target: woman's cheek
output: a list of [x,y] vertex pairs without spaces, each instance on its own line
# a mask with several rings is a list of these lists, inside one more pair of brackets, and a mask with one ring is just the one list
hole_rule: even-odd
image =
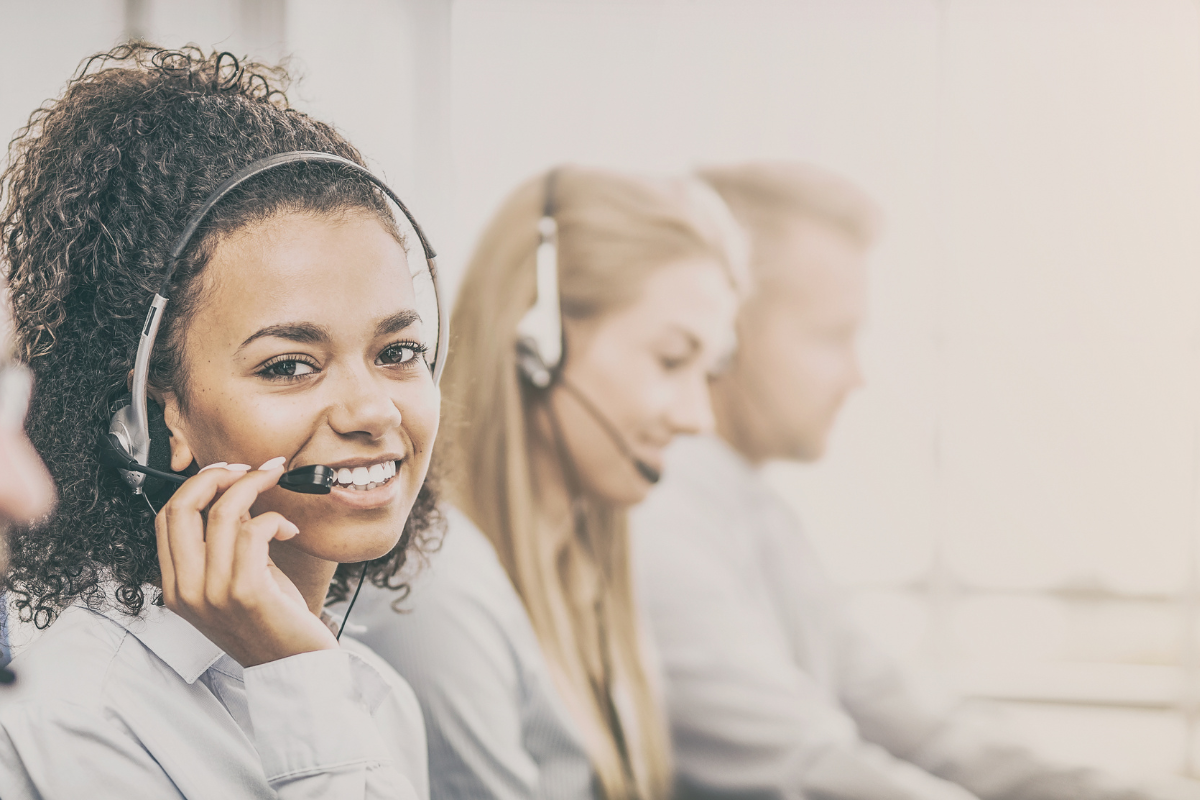
[[293,403],[260,403],[242,407],[243,413],[238,414],[236,424],[239,438],[256,454],[270,452],[267,458],[283,455],[288,456],[293,454],[304,433],[312,430],[315,415]]
[[440,415],[440,390],[430,381],[419,391],[400,399],[397,405],[401,414],[402,424],[407,431],[416,453],[427,458],[432,448],[438,431]]

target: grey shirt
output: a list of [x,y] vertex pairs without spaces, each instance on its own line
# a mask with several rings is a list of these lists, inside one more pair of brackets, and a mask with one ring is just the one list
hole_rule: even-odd
[[411,595],[404,600],[396,593],[365,585],[349,621],[357,637],[387,660],[413,687],[424,713],[428,736],[432,798],[470,798],[583,800],[592,797],[592,769],[578,732],[560,698],[524,606],[488,539],[458,510],[447,507],[448,528],[443,545],[413,582]]

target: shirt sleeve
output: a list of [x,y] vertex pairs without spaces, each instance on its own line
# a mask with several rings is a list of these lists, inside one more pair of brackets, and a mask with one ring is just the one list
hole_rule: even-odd
[[740,530],[713,531],[722,518],[702,503],[671,503],[664,508],[660,500],[637,516],[635,536],[640,594],[647,607],[665,676],[666,694],[679,773],[685,792],[693,795],[833,800],[971,800],[970,792],[891,755],[887,750],[864,740],[836,696],[798,664],[782,622],[772,610],[758,562],[734,557],[729,539],[746,533]]
[[244,676],[255,745],[268,781],[281,800],[314,800],[321,798],[415,799],[417,795],[409,778],[400,773],[385,744],[350,665],[350,654],[339,649],[301,654],[246,669]]

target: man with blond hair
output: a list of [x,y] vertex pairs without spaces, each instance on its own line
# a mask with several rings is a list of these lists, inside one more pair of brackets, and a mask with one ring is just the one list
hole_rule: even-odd
[[725,200],[750,235],[756,286],[739,313],[737,358],[710,386],[717,436],[682,439],[669,452],[663,482],[633,515],[634,559],[640,596],[662,664],[681,796],[867,800],[1107,800],[1173,796],[1200,797],[1194,785],[1181,783],[1155,792],[1134,790],[1089,770],[1052,765],[1014,742],[1001,740],[960,711],[924,699],[897,668],[851,623],[794,514],[764,480],[758,467],[771,460],[815,461],[821,457],[839,408],[861,381],[854,341],[866,310],[867,254],[879,230],[879,212],[870,199],[844,179],[809,166],[786,163],[758,163],[704,170],[700,174]]

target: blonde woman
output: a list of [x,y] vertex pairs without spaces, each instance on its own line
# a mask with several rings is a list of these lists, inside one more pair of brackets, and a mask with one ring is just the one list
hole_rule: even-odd
[[[716,196],[693,182],[651,180],[569,167],[531,180],[508,197],[486,229],[466,273],[452,320],[456,334],[443,384],[449,523],[445,544],[407,598],[368,586],[354,614],[364,639],[409,679],[423,705],[429,737],[432,797],[652,799],[669,796],[672,772],[668,737],[632,596],[625,510],[645,497],[661,468],[662,451],[674,436],[712,427],[707,379],[731,348],[741,271],[734,224]],[[542,351],[531,366],[529,336]]]

